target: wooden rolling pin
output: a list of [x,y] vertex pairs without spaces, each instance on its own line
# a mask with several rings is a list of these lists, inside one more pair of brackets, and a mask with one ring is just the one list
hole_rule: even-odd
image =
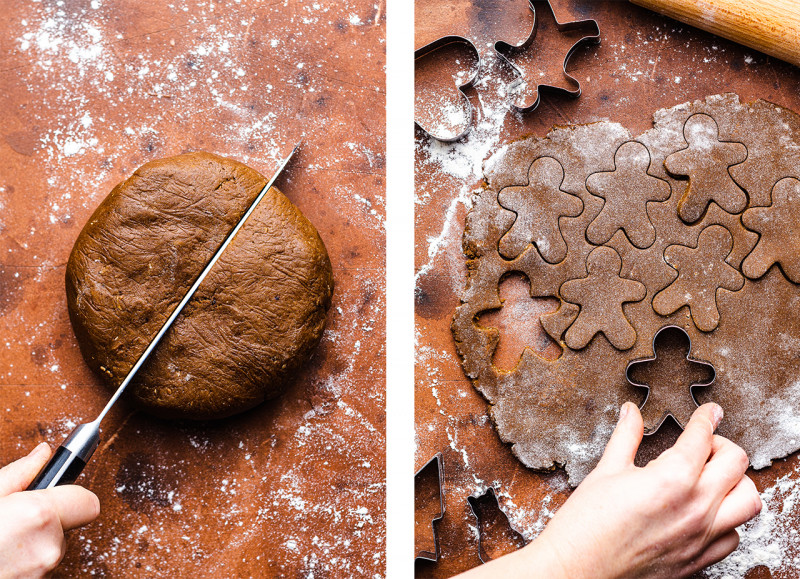
[[660,13],[680,21],[794,64],[800,67],[800,0],[631,0],[633,3]]

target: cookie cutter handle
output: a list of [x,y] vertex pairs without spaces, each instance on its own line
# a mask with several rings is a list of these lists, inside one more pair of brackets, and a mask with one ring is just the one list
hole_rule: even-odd
[[63,442],[30,484],[26,490],[37,490],[50,488],[61,485],[72,484],[82,472],[98,445],[99,435],[99,421],[78,425]]

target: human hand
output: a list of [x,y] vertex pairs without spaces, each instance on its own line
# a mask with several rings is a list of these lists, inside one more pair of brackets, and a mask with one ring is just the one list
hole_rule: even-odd
[[100,506],[97,497],[91,492],[79,486],[66,485],[44,490],[24,491],[50,457],[51,451],[47,443],[42,443],[26,456],[0,469],[0,578],[40,577],[57,567],[64,555],[66,546],[64,531],[87,524],[99,516]]
[[676,444],[641,469],[633,464],[643,433],[642,417],[636,405],[628,402],[621,409],[619,421],[600,462],[557,512],[540,536],[525,548],[475,570],[476,577],[483,568],[490,576],[588,578],[601,579],[624,578],[668,579],[685,577],[724,558],[738,547],[739,537],[735,528],[756,516],[763,505],[754,484],[745,474],[749,462],[745,452],[732,442],[713,433],[722,418],[722,410],[717,404],[706,404],[696,410]]

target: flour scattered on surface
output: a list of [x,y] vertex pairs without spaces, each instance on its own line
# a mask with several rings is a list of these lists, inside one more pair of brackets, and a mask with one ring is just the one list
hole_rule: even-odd
[[[475,84],[479,106],[475,107],[473,124],[465,137],[454,143],[448,143],[432,139],[418,140],[417,147],[421,149],[422,163],[417,164],[416,171],[436,171],[444,174],[450,181],[458,184],[446,211],[438,234],[427,237],[427,261],[417,267],[416,281],[418,288],[422,279],[436,266],[442,265],[435,260],[447,249],[459,243],[463,227],[459,227],[461,220],[471,206],[471,199],[483,176],[483,163],[497,149],[504,123],[511,110],[508,101],[507,87],[501,79],[493,74],[494,68],[482,63],[481,70],[485,71]],[[448,127],[459,120],[458,114],[463,114],[457,107],[451,105],[444,109]],[[431,195],[419,192],[414,199],[419,208],[427,205]],[[443,267],[451,268],[462,267],[450,259]],[[434,102],[429,105],[438,111],[442,108],[440,103]],[[463,278],[455,270],[451,279]],[[432,118],[436,116],[432,110],[425,115]]]
[[795,465],[793,471],[778,479],[775,484],[761,493],[763,505],[762,511],[758,517],[739,528],[740,544],[737,550],[721,562],[704,571],[706,577],[710,579],[744,579],[748,571],[758,566],[766,566],[772,573],[790,577],[800,566],[800,533],[795,523],[800,513],[800,481],[796,478],[800,471],[800,464],[797,458],[793,458]]

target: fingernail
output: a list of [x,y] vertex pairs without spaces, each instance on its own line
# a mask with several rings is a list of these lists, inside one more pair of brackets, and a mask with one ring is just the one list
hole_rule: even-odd
[[29,453],[28,457],[34,457],[49,451],[49,445],[45,442],[41,442]]
[[618,424],[622,422],[628,414],[629,412],[629,405],[630,404],[626,403],[621,407],[618,420]]
[[713,422],[715,429],[719,425],[724,415],[724,411],[723,411],[722,407],[716,404],[713,404],[712,409],[712,416]]

